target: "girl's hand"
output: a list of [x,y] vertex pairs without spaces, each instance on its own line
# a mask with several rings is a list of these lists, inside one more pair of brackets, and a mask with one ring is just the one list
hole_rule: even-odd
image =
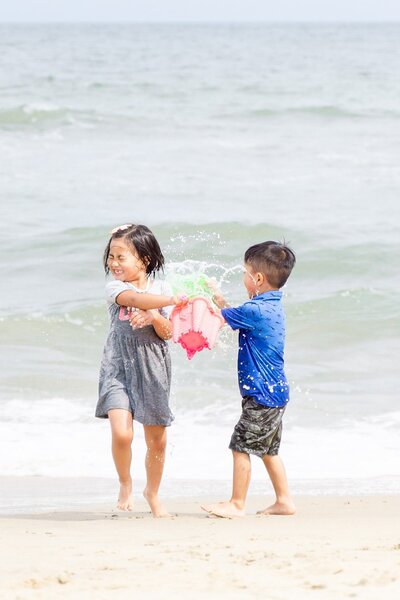
[[171,297],[171,304],[180,307],[185,306],[188,302],[188,297],[184,295],[180,295],[182,296],[175,296]]
[[135,328],[139,328],[144,327],[148,325],[152,325],[154,320],[154,310],[148,310],[146,311],[138,309],[135,309],[132,311],[132,315],[130,319],[130,323],[131,327]]

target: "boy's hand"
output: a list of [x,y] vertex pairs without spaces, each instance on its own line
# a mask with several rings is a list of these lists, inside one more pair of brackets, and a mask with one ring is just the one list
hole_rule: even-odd
[[218,283],[215,277],[208,277],[205,282],[207,286],[213,294],[218,295],[222,295],[222,294],[218,285]]
[[216,305],[219,309],[226,308],[230,306],[222,294],[215,294],[212,296],[212,300]]
[[213,292],[212,300],[219,309],[224,308],[229,306],[221,292],[218,286],[217,280],[214,278],[208,278],[206,282],[211,292]]

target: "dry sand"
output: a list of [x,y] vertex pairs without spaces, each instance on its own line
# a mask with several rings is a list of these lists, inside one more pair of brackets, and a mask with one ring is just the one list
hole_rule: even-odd
[[297,497],[298,513],[292,517],[259,517],[254,514],[257,509],[265,507],[265,499],[250,497],[248,505],[249,517],[236,520],[213,519],[200,511],[199,504],[211,498],[169,501],[166,505],[178,515],[168,520],[153,520],[142,502],[138,503],[134,513],[123,513],[103,507],[87,507],[77,510],[60,510],[44,514],[9,516],[1,518],[0,595],[1,599],[128,599],[204,598],[284,600],[353,598],[373,600],[398,600],[400,596],[400,496],[318,497]]

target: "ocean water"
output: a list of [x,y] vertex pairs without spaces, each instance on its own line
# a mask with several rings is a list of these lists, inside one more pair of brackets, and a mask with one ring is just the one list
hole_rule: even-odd
[[[400,491],[400,424],[398,360],[400,352],[400,206],[400,25],[320,25],[0,25],[0,196],[1,200],[0,401],[0,476],[113,477],[108,423],[94,419],[99,363],[107,328],[101,259],[110,228],[123,222],[142,222],[153,228],[167,259],[166,277],[172,279],[181,271],[216,276],[232,304],[245,300],[239,267],[247,246],[268,239],[286,239],[296,252],[298,263],[284,290],[287,316],[287,372],[293,394],[286,415],[282,452],[294,488],[313,493],[345,490]],[[227,446],[240,409],[235,370],[237,335],[225,329],[215,350],[202,352],[189,362],[180,346],[171,346],[173,361],[172,405],[176,419],[170,431],[166,478],[196,482],[196,492],[210,480],[230,480],[231,458]],[[144,436],[138,426],[134,449],[134,476],[143,478]],[[265,475],[261,463],[254,461],[254,483],[260,491]]]

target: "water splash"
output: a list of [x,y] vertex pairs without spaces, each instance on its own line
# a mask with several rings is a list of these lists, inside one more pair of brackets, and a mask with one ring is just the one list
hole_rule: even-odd
[[237,276],[242,270],[242,265],[237,265],[227,268],[220,263],[194,260],[188,260],[177,263],[169,263],[166,269],[166,278],[172,286],[175,293],[185,293],[191,297],[196,295],[211,298],[214,293],[207,287],[207,280],[211,279],[227,298],[234,293],[242,290],[241,283]]

